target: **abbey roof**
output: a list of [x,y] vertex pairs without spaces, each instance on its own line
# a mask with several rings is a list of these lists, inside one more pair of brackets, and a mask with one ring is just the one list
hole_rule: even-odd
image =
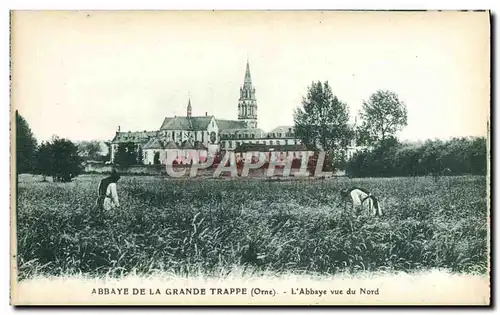
[[180,130],[199,131],[206,130],[208,127],[213,117],[214,116],[196,116],[192,117],[184,116],[175,116],[173,117],[166,117],[161,125],[160,130]]

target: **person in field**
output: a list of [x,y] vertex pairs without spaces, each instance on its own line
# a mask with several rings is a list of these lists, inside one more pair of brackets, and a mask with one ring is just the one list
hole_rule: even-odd
[[347,203],[351,204],[353,210],[357,210],[362,209],[366,207],[371,214],[381,216],[382,212],[379,200],[368,191],[364,189],[356,187],[352,187],[352,188],[341,190],[341,197],[345,204],[345,208],[347,209]]
[[98,191],[97,206],[99,210],[105,210],[107,211],[120,206],[117,192],[117,183],[120,177],[114,169],[111,174],[111,175],[101,180],[98,187]]

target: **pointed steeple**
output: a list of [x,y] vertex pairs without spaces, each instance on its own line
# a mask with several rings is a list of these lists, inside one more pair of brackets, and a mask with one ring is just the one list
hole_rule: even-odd
[[252,84],[249,62],[247,58],[247,60],[245,75],[243,86],[240,89],[240,96],[238,104],[238,119],[246,122],[248,128],[257,128],[257,104],[255,96],[255,89]]
[[187,117],[191,117],[192,113],[192,109],[190,97],[189,98],[189,99],[187,107]]
[[244,87],[251,87],[252,85],[250,69],[249,62],[247,58],[246,70],[245,73],[244,83]]

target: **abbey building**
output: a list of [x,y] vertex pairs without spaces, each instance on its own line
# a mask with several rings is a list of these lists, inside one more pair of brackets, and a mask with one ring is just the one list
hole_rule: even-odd
[[114,162],[120,143],[133,143],[143,150],[143,164],[164,164],[167,156],[175,156],[178,163],[183,163],[192,159],[194,163],[220,151],[232,151],[240,155],[245,152],[264,152],[269,159],[273,159],[272,152],[277,152],[291,158],[300,156],[306,149],[295,136],[293,126],[278,126],[267,133],[258,127],[258,103],[256,97],[256,91],[252,83],[249,61],[247,61],[245,74],[238,101],[238,115],[237,120],[218,119],[214,116],[207,113],[203,116],[193,116],[191,100],[188,100],[185,116],[165,117],[158,130],[150,131],[122,132],[119,127],[111,143],[111,161]]

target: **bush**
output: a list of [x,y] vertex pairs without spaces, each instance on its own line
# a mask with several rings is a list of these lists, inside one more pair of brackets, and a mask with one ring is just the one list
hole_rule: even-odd
[[55,137],[49,142],[42,143],[39,148],[36,155],[36,162],[35,173],[45,176],[52,176],[55,181],[68,182],[83,172],[82,160],[78,153],[78,148],[72,141]]
[[448,141],[434,140],[436,141],[429,140],[421,145],[409,144],[402,144],[393,139],[388,140],[381,144],[372,151],[364,151],[356,153],[347,163],[346,168],[346,172],[349,176],[356,177],[381,177],[404,176],[433,175],[442,175],[446,173],[449,175],[462,175],[466,174],[481,175],[486,175],[486,142],[485,138],[456,138]]

